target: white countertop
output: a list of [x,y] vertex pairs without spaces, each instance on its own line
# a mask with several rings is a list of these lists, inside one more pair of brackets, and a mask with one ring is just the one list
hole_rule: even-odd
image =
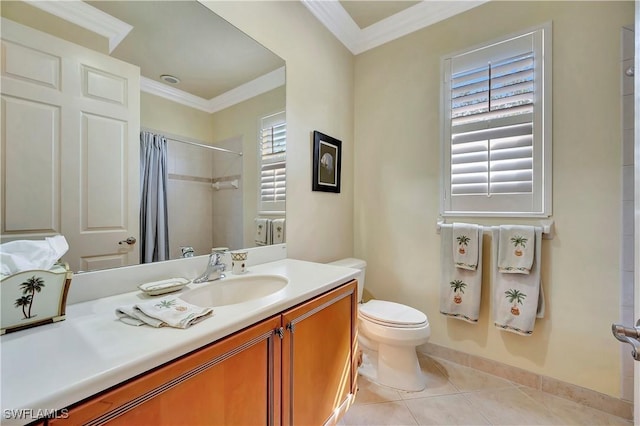
[[[359,271],[355,269],[288,259],[251,266],[248,274],[276,274],[288,277],[289,283],[285,288],[272,295],[238,304],[214,308],[214,316],[184,330],[167,327],[157,329],[149,326],[132,327],[116,319],[115,308],[140,301],[142,296],[140,290],[67,306],[66,320],[5,335],[0,338],[1,390],[0,395],[2,411],[0,420],[2,424],[24,424],[32,419],[19,420],[10,418],[9,411],[22,409],[43,410],[61,409],[112,386],[251,325],[349,281],[357,276]],[[216,284],[216,281],[204,284],[188,284],[190,288]]]

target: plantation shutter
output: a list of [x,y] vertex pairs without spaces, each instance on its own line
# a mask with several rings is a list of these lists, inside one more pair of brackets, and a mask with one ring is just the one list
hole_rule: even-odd
[[544,65],[543,33],[532,32],[452,57],[445,59],[444,106],[446,120],[444,124],[446,163],[444,213],[463,214],[545,214],[544,182],[544,85]]
[[262,119],[262,127],[260,135],[260,208],[261,212],[272,212],[277,211],[281,212],[285,210],[286,186],[286,123],[284,113],[279,113]]

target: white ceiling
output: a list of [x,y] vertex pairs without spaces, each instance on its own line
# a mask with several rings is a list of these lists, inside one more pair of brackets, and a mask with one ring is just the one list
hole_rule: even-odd
[[351,0],[339,0],[340,4],[350,16],[361,30],[375,23],[395,14],[416,4],[420,3],[420,1],[392,0],[361,0],[357,1]]
[[86,1],[92,6],[132,26],[132,30],[112,52],[111,56],[139,66],[143,77],[162,83],[160,76],[164,74],[174,75],[181,80],[175,87],[204,99],[211,99],[239,86],[284,66],[283,60],[217,15],[196,1]]

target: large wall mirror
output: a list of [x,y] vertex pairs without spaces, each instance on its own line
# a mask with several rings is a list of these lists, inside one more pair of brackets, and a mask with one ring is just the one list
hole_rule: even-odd
[[[195,0],[191,1],[120,1],[42,2],[3,1],[2,111],[2,242],[64,234],[71,248],[66,260],[74,271],[96,270],[167,258],[139,259],[140,244],[159,228],[168,227],[168,259],[180,258],[191,246],[194,255],[208,254],[213,247],[238,248],[285,242],[285,171],[286,167],[285,62]],[[146,192],[139,175],[145,164],[140,132],[167,139],[165,166],[168,178],[165,188],[167,219],[150,226],[140,216],[140,199]],[[25,27],[89,50],[96,60],[85,60],[82,49],[74,72],[66,72],[67,47],[56,50],[59,44],[21,30]],[[91,110],[96,100],[105,100],[104,112],[117,109],[112,104],[127,104],[133,111],[130,119]],[[77,72],[79,88],[69,101],[50,101],[69,85],[68,75]],[[137,75],[130,78],[113,70],[121,62],[135,65]],[[64,110],[77,96],[82,98],[77,111]],[[152,217],[163,205],[150,196]],[[139,88],[126,99],[127,90],[140,77]],[[79,118],[75,125],[64,121],[76,114]],[[125,195],[131,187],[136,197]],[[77,144],[69,145],[69,140],[77,137]],[[19,24],[15,30],[6,22]],[[100,68],[103,57],[107,68]]]

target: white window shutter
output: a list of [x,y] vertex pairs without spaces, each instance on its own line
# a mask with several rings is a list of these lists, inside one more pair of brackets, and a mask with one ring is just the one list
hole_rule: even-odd
[[443,183],[442,215],[485,215],[544,216],[550,214],[551,171],[550,166],[550,80],[544,68],[550,69],[550,40],[545,44],[544,31],[550,32],[550,25],[530,32],[446,58],[443,62]]
[[274,212],[282,212],[285,210],[286,188],[286,126],[285,115],[284,112],[266,117],[262,119],[260,136],[259,150],[260,162],[260,183],[259,208],[261,213]]

